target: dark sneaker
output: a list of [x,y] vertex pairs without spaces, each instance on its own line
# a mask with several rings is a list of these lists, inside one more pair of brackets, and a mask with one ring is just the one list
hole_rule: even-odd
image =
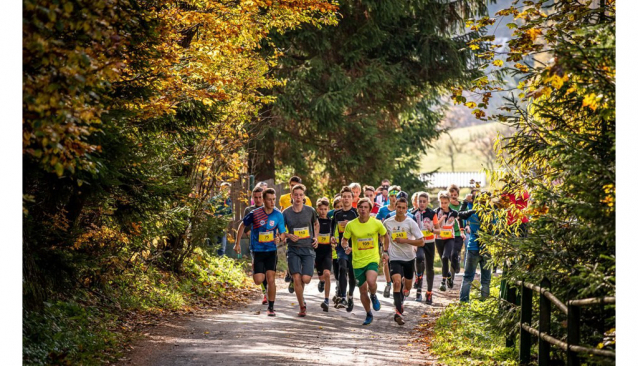
[[403,292],[403,296],[404,300],[405,298],[409,297],[410,293],[410,291],[408,290],[404,290]]
[[376,294],[371,294],[370,296],[371,302],[372,300],[373,309],[376,311],[380,311],[381,306],[377,296]]
[[442,281],[439,289],[443,292],[447,290],[446,285],[446,281],[445,279],[443,280]]
[[285,276],[285,282],[291,282],[292,280],[292,279],[289,272],[287,272]]
[[432,305],[432,292],[426,292],[426,298],[425,303],[428,305]]
[[300,310],[298,314],[299,317],[305,317],[306,315],[306,306],[302,306],[301,305]]
[[353,310],[354,304],[353,298],[352,296],[348,296],[347,302],[347,306],[346,308],[347,312],[351,312]]
[[418,290],[416,296],[415,301],[420,302],[422,301],[422,293],[419,291]]
[[262,305],[264,305],[268,304],[268,300],[266,295],[264,295],[264,297],[262,301]]
[[289,294],[290,292],[291,294],[294,293],[294,282],[292,281],[290,281],[290,283],[288,287]]
[[323,293],[325,288],[325,282],[323,281],[319,281],[318,287],[318,291],[321,293]]
[[347,306],[347,302],[345,298],[340,298],[339,302],[337,303],[336,308],[346,308]]
[[371,314],[367,314],[365,320],[362,324],[363,325],[368,325],[372,323],[373,319],[373,315]]
[[385,298],[389,298],[390,296],[391,289],[392,285],[390,284],[386,284],[386,286],[383,292],[384,299]]
[[449,289],[453,289],[454,285],[454,283],[453,278],[448,278],[447,281],[447,286]]
[[325,301],[321,303],[321,308],[322,308],[324,312],[328,312],[329,310],[329,303],[327,299]]
[[403,317],[399,312],[398,309],[395,313],[394,318],[395,322],[396,322],[400,325],[404,325],[405,323]]
[[339,297],[337,295],[333,295],[332,302],[336,305],[339,301]]
[[268,309],[267,311],[267,315],[272,317],[276,316],[276,314],[274,310],[275,309]]

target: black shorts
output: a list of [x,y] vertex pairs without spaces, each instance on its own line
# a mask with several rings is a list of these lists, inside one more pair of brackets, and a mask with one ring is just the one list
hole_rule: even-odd
[[275,249],[274,251],[264,252],[253,252],[253,274],[264,274],[268,271],[276,271],[277,259],[277,252]]
[[414,276],[414,271],[415,259],[409,261],[391,260],[389,263],[390,272],[391,276],[396,274],[400,274],[404,278],[408,280],[412,280]]
[[332,271],[332,251],[316,251],[315,266],[319,275],[323,275],[324,270]]

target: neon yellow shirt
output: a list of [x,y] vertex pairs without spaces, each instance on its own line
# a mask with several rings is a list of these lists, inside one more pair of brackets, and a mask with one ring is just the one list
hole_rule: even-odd
[[363,268],[371,263],[380,262],[378,235],[385,235],[387,231],[381,221],[371,216],[366,223],[361,223],[358,218],[347,223],[343,237],[347,239],[351,239],[352,245],[352,261],[354,269]]
[[[282,195],[279,202],[280,206],[280,212],[284,210],[292,205],[291,196],[289,192],[288,194]],[[310,199],[306,195],[305,201],[305,205],[312,207],[312,203]]]

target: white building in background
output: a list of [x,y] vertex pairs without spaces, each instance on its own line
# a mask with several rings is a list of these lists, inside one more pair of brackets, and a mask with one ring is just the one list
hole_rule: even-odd
[[482,187],[487,185],[486,174],[485,172],[438,172],[433,174],[423,173],[420,174],[419,179],[423,182],[428,182],[428,188],[440,188],[445,189],[451,184],[455,184],[462,188],[471,188],[470,181],[473,180],[480,183]]

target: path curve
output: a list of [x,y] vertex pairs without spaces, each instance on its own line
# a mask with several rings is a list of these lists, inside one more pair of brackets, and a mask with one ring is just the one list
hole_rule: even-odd
[[[125,365],[155,366],[184,365],[355,365],[431,365],[436,363],[436,359],[416,347],[405,347],[415,337],[409,333],[417,326],[422,315],[436,316],[450,302],[457,301],[461,278],[457,276],[454,290],[442,293],[434,291],[434,303],[431,307],[413,300],[417,292],[413,289],[404,304],[405,325],[401,326],[393,321],[394,309],[392,295],[386,299],[381,295],[385,285],[381,275],[378,284],[378,293],[381,304],[380,312],[374,312],[374,322],[368,326],[361,325],[366,315],[359,299],[358,290],[355,290],[355,307],[351,313],[331,306],[327,314],[319,307],[324,295],[317,288],[318,280],[315,276],[304,292],[309,311],[305,318],[297,317],[298,307],[295,295],[288,292],[286,283],[281,279],[277,279],[276,317],[268,317],[266,313],[267,305],[261,305],[261,297],[240,308],[221,313],[201,312],[190,316],[179,318],[168,324],[149,330],[146,338],[133,345],[133,351],[121,360]],[[440,276],[435,276],[435,288],[440,282]]]

